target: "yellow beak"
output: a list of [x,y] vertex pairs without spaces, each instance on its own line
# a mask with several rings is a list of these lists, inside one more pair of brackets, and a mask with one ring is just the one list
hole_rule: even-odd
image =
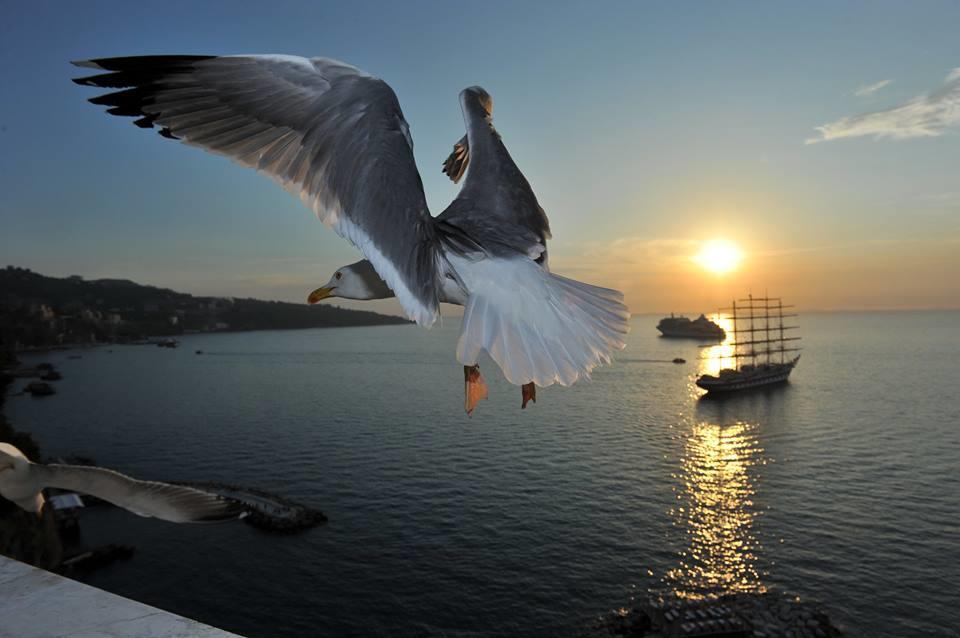
[[309,296],[307,300],[309,304],[315,304],[322,300],[333,296],[334,287],[320,287],[312,292]]

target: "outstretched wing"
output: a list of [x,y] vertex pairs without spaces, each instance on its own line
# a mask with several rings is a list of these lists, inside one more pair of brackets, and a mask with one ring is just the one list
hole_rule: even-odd
[[120,89],[91,99],[91,103],[109,106],[108,114],[138,117],[134,124],[146,128],[159,127],[159,133],[228,157],[243,165],[260,170],[300,197],[322,221],[360,249],[397,296],[408,315],[422,325],[431,325],[438,315],[439,275],[437,241],[413,155],[409,130],[394,92],[386,83],[344,63],[329,59],[273,55],[239,56],[150,56],[109,58],[73,63],[108,72],[74,80],[81,85]]
[[32,470],[37,473],[40,487],[56,487],[95,496],[144,517],[153,517],[177,523],[198,522],[211,522],[238,518],[245,511],[242,506],[218,495],[205,492],[189,487],[158,482],[137,480],[109,469],[83,466],[55,465],[35,465]]
[[[481,87],[471,87],[461,92],[461,102],[467,134],[454,145],[453,151],[443,164],[443,172],[456,183],[464,181],[457,198],[436,218],[442,230],[453,228],[467,236],[488,254],[505,257],[521,254],[536,260],[546,267],[547,258],[546,247],[551,234],[547,217],[528,182],[511,157],[492,121],[492,100]],[[452,252],[465,252],[455,245],[447,245]]]

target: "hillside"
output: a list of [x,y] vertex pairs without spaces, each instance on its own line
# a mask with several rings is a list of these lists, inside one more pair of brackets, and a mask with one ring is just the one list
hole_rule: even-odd
[[200,297],[121,279],[86,280],[78,276],[63,278],[48,277],[26,269],[9,266],[0,270],[0,351],[51,345],[127,341],[154,336],[166,336],[194,332],[385,325],[409,323],[403,318],[364,311],[349,310],[325,304],[316,306],[251,299]]

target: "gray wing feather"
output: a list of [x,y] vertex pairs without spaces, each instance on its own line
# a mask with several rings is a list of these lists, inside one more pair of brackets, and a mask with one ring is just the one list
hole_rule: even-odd
[[409,316],[424,325],[431,325],[438,314],[438,243],[413,156],[409,130],[394,92],[386,83],[344,63],[324,58],[309,59],[292,56],[148,56],[91,60],[75,64],[109,72],[75,80],[82,85],[125,89],[90,99],[92,103],[110,106],[108,114],[139,117],[134,123],[144,128],[161,127],[159,133],[228,157],[242,165],[262,171],[303,200],[321,220],[360,249],[395,293]]
[[455,184],[459,183],[467,169],[469,162],[469,145],[467,136],[465,135],[454,145],[454,149],[442,165],[442,172],[448,176]]
[[173,522],[211,522],[238,518],[245,511],[242,506],[219,496],[188,487],[158,482],[137,480],[109,469],[94,467],[50,464],[33,466],[41,487],[53,487],[70,490],[97,497],[144,517],[153,517]]

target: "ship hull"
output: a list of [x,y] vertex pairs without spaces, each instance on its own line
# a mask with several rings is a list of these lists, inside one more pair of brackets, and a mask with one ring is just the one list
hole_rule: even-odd
[[663,337],[670,338],[682,338],[706,340],[720,340],[724,339],[725,335],[722,331],[718,333],[716,332],[706,332],[693,330],[675,329],[669,329],[657,327]]
[[800,358],[796,357],[792,362],[781,364],[773,364],[766,369],[747,372],[736,372],[725,376],[715,377],[708,375],[702,376],[696,380],[696,385],[711,394],[721,394],[742,391],[762,387],[785,383]]

